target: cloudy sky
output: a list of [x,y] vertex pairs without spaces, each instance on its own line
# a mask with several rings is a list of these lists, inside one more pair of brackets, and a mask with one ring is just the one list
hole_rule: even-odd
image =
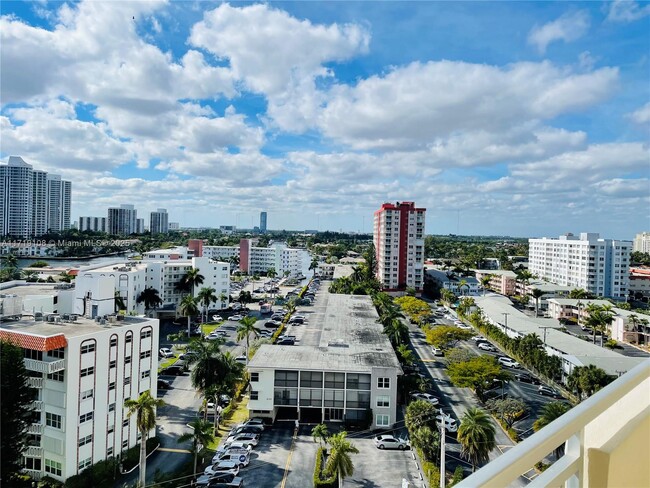
[[132,202],[143,217],[157,207],[167,207],[171,219],[184,226],[257,225],[261,209],[269,212],[269,228],[372,231],[372,213],[382,202],[411,200],[427,209],[427,233],[553,236],[569,231],[592,231],[607,237],[632,238],[634,233],[650,229],[650,4],[628,1],[571,3],[567,2],[272,2],[267,4],[194,2],[37,2],[3,2],[0,29],[1,69],[0,156],[19,155],[36,167],[59,173],[73,181],[73,220],[82,215],[104,216],[107,206]]

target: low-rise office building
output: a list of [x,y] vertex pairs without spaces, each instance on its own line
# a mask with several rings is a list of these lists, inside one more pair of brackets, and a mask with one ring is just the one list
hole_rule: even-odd
[[370,424],[370,428],[388,428],[395,425],[397,409],[397,377],[402,374],[399,362],[378,321],[378,316],[370,298],[366,296],[328,294],[327,306],[322,317],[323,325],[318,345],[262,345],[249,364],[251,394],[248,406],[250,415],[275,419],[297,419],[303,422],[344,422],[357,425]]

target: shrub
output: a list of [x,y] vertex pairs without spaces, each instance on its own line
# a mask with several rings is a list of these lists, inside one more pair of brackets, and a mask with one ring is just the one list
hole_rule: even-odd
[[323,471],[324,459],[324,448],[319,447],[316,454],[315,465],[313,479],[313,483],[314,487],[331,488],[335,488],[337,485],[337,479],[336,474],[330,474]]
[[[140,446],[136,445],[125,452],[122,458],[122,466],[125,471],[127,471],[138,465],[139,461],[140,450]],[[160,443],[158,436],[154,436],[154,437],[147,439],[147,446],[146,444],[147,455],[151,453],[155,447],[159,445]]]
[[87,468],[80,473],[67,479],[65,483],[66,488],[85,488],[91,486],[95,488],[109,488],[113,486],[114,482],[114,476],[119,473],[117,460],[113,457],[108,459],[101,461]]
[[462,466],[458,465],[455,469],[454,473],[453,475],[449,487],[453,486],[463,480],[464,476],[464,471]]

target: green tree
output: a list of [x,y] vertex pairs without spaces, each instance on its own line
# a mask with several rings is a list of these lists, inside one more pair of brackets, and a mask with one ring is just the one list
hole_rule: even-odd
[[482,286],[483,290],[483,296],[485,296],[486,289],[487,289],[490,284],[491,280],[494,276],[490,274],[486,274],[488,275],[485,275],[480,278],[480,282]]
[[240,322],[240,324],[237,328],[237,340],[240,341],[245,338],[246,342],[246,364],[248,363],[249,349],[249,341],[251,334],[255,338],[259,337],[261,329],[255,326],[257,321],[255,317],[250,317],[248,316],[243,318]]
[[331,451],[328,459],[326,468],[328,472],[337,474],[339,487],[343,485],[343,479],[352,475],[354,471],[354,465],[350,455],[359,453],[359,450],[346,438],[347,432],[343,431],[329,437],[328,441],[331,447]]
[[315,276],[319,263],[318,258],[315,256],[313,256],[308,269],[311,270],[313,270],[313,276]]
[[203,313],[204,315],[203,322],[207,322],[208,308],[210,304],[217,301],[216,290],[211,287],[202,287],[197,295],[198,302],[203,306]]
[[449,290],[447,289],[442,289],[440,293],[441,293],[441,297],[444,303],[445,302],[449,306],[453,305],[456,302],[457,298],[455,294]]
[[314,441],[319,443],[320,447],[323,447],[323,442],[327,441],[329,436],[329,432],[327,426],[323,423],[318,424],[312,429],[311,434]]
[[407,365],[412,365],[415,361],[415,356],[412,350],[405,344],[401,344],[397,346],[396,351],[399,359],[402,364]]
[[602,337],[606,332],[609,325],[614,321],[614,315],[607,306],[602,306],[591,303],[587,307],[587,317],[585,321],[585,324],[592,329],[592,338],[594,345],[596,342],[596,332],[601,332],[601,347],[602,345]]
[[0,409],[1,413],[0,426],[0,441],[1,445],[0,468],[0,481],[2,486],[11,486],[16,480],[22,467],[22,454],[27,446],[26,437],[31,415],[31,403],[35,398],[34,392],[28,385],[28,374],[24,364],[22,349],[16,345],[5,341],[0,341]]
[[275,278],[277,275],[277,271],[274,269],[276,268],[269,268],[267,271],[267,277],[270,278]]
[[462,297],[457,308],[457,312],[461,317],[466,317],[472,308],[476,306],[476,303],[474,299],[470,297]]
[[483,399],[483,392],[492,385],[494,384],[494,380],[506,380],[511,376],[504,371],[492,356],[483,355],[473,358],[468,361],[448,365],[448,373],[451,380],[454,385],[460,387],[468,387],[473,389],[479,398]]
[[489,452],[496,447],[495,436],[495,428],[488,414],[478,408],[470,407],[465,413],[462,418],[458,430],[457,437],[461,447],[461,454],[468,459],[471,464],[474,472],[477,465],[485,463],[489,460]]
[[198,456],[205,448],[215,440],[213,425],[209,422],[200,418],[196,418],[188,424],[192,432],[183,433],[177,440],[180,444],[192,440],[192,446],[191,451],[194,455],[194,466],[193,473],[197,473]]
[[422,300],[411,296],[403,296],[395,299],[394,301],[409,318],[413,323],[422,323],[424,319],[429,317],[431,313],[431,310],[428,304]]
[[408,327],[400,318],[395,318],[388,324],[384,326],[383,330],[384,334],[386,334],[390,341],[394,346],[398,345],[403,344],[408,341]]
[[567,387],[572,391],[578,394],[579,398],[584,398],[590,396],[594,393],[613,381],[613,377],[609,375],[602,369],[594,365],[589,365],[580,367],[574,367],[571,373],[567,378]]
[[149,389],[141,394],[138,400],[127,399],[123,405],[128,409],[127,418],[135,414],[137,427],[141,435],[140,444],[139,477],[138,486],[141,488],[145,487],[146,477],[146,445],[149,433],[156,425],[156,409],[164,405],[164,401],[152,397]]
[[445,353],[445,360],[448,365],[468,361],[478,356],[470,350],[460,347],[448,349]]
[[[461,279],[458,284],[458,288],[462,295],[464,296],[467,291],[469,290],[469,286],[467,280],[463,279]],[[465,290],[462,289],[466,288],[465,289]]]
[[454,326],[450,326],[440,325],[427,329],[425,333],[427,342],[439,348],[446,349],[444,348],[452,347],[460,341],[469,339],[474,335],[472,331],[464,330]]
[[146,287],[138,296],[136,299],[137,304],[144,303],[145,311],[145,315],[149,310],[154,309],[162,303],[162,299],[160,298],[158,290],[152,287]]
[[535,300],[535,317],[538,317],[539,303],[540,298],[545,294],[545,292],[537,288],[533,288],[530,292],[530,296]]
[[194,296],[194,292],[195,288],[203,283],[205,278],[200,273],[199,269],[195,268],[190,268],[186,273],[181,280],[181,281],[185,283],[187,292]]
[[410,435],[410,440],[412,445],[420,450],[426,459],[438,464],[440,461],[440,433],[437,428],[428,425],[424,425],[414,430]]
[[[544,405],[537,420],[533,424],[533,429],[535,433],[561,416],[569,410],[570,406],[563,402],[555,401],[556,402],[551,402]],[[554,451],[556,459],[560,457],[564,446],[560,444]]]
[[187,317],[187,326],[188,338],[191,337],[191,317],[196,316],[199,312],[197,304],[197,299],[190,295],[185,295],[182,299],[179,305],[179,313],[183,316]]
[[438,412],[437,408],[427,401],[421,400],[415,400],[408,405],[405,415],[405,425],[410,434],[419,428],[424,426],[428,426],[436,430],[436,425],[435,420]]
[[527,409],[526,403],[519,399],[510,397],[506,397],[501,399],[492,399],[487,401],[486,406],[490,412],[502,420],[506,424],[508,428],[511,428],[515,421],[525,413]]

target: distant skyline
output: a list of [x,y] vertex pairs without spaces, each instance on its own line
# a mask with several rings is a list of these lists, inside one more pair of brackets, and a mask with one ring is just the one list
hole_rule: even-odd
[[168,208],[169,220],[188,227],[257,226],[261,211],[268,211],[268,229],[372,232],[373,213],[383,202],[412,201],[427,209],[426,234],[505,235],[516,237],[554,237],[567,232],[598,232],[603,237],[632,240],[637,232],[650,230],[650,4],[631,1],[593,2],[274,2],[268,4],[193,2],[3,2],[0,20],[0,157],[5,164],[10,154],[73,182],[72,221],[82,216],[106,216],[107,207],[132,203],[143,217],[160,207]]

